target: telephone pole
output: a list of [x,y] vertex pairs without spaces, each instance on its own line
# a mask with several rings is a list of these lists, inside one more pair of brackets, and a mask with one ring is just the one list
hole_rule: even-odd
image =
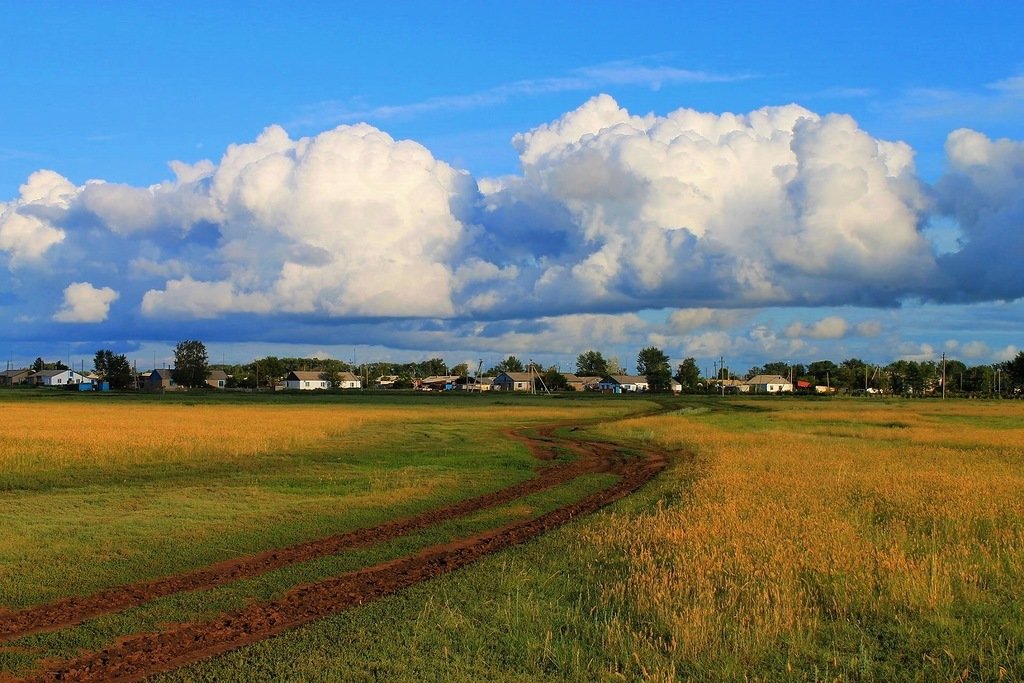
[[945,400],[946,396],[946,355],[943,351],[942,358],[942,400]]

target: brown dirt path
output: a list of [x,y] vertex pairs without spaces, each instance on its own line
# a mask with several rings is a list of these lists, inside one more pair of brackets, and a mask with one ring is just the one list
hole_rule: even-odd
[[[648,453],[632,458],[611,444],[559,438],[550,426],[537,429],[537,436],[513,435],[529,444],[537,457],[551,459],[556,446],[567,448],[580,457],[571,463],[544,468],[536,479],[411,518],[283,549],[236,559],[193,572],[109,590],[84,598],[75,598],[0,617],[0,629],[18,627],[25,634],[77,623],[90,616],[123,609],[162,595],[214,586],[281,566],[331,554],[350,547],[383,541],[445,520],[497,505],[567,481],[583,473],[602,472],[617,474],[620,480],[605,490],[531,520],[516,523],[327,580],[293,588],[276,600],[254,604],[245,609],[220,616],[210,621],[173,626],[164,631],[127,637],[103,650],[68,661],[43,663],[44,672],[25,681],[136,681],[154,673],[174,669],[280,633],[315,620],[394,593],[412,585],[465,566],[489,554],[527,540],[598,509],[638,489],[664,468],[667,461],[662,454]],[[61,608],[74,616],[61,615]]]
[[[120,611],[175,593],[208,589],[244,578],[249,578],[290,565],[337,554],[345,550],[380,543],[447,521],[511,502],[519,498],[565,483],[582,474],[593,471],[598,464],[591,459],[581,458],[569,463],[541,468],[536,477],[500,490],[427,511],[418,515],[344,533],[312,540],[287,547],[234,558],[185,573],[109,588],[87,596],[73,597],[16,611],[0,612],[0,643],[38,633],[60,629],[108,613]],[[537,427],[537,437],[527,437],[518,430],[510,430],[507,435],[529,446],[534,456],[541,460],[552,460],[556,455],[552,447],[558,441],[551,436],[557,425]]]

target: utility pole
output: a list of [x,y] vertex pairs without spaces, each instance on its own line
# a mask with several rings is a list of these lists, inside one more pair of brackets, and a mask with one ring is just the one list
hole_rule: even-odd
[[[724,356],[720,356],[720,369],[723,375],[725,374]],[[724,382],[725,378],[723,377],[720,383],[721,391],[721,396],[724,397],[724,392],[725,386]]]
[[943,351],[942,358],[942,400],[945,400],[946,396],[946,355]]

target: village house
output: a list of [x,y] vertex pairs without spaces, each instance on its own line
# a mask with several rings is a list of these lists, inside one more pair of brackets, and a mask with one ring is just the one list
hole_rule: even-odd
[[640,376],[618,375],[606,375],[599,382],[598,387],[600,391],[610,393],[629,393],[646,391],[650,388],[646,377]]
[[733,379],[721,379],[711,378],[707,380],[709,388],[715,391],[721,391],[724,393],[748,393],[751,388],[748,383],[743,380]]
[[521,372],[502,372],[492,381],[492,389],[495,391],[530,391],[533,386],[533,373]]
[[793,393],[793,384],[786,379],[778,375],[756,375],[746,382],[750,393],[761,394]]
[[27,381],[38,386],[66,386],[70,384],[80,384],[86,381],[86,377],[82,374],[76,371],[69,369],[62,370],[42,370],[31,374],[27,377]]
[[467,391],[492,391],[494,377],[483,376],[475,377],[467,376],[459,378],[456,384],[456,389]]
[[171,389],[176,389],[177,385],[173,378],[173,369],[164,368],[162,369],[154,369],[145,379],[143,387],[145,390],[152,391]]
[[337,373],[337,386],[341,389],[362,389],[362,380],[352,372],[345,371]]
[[211,371],[206,380],[207,387],[208,386],[215,389],[225,389],[227,381],[229,377],[225,371],[217,369]]
[[447,375],[439,376],[435,375],[419,379],[413,380],[414,388],[421,391],[448,391],[454,389],[457,383],[461,378],[456,375]]
[[29,377],[32,373],[32,369],[10,369],[0,372],[0,386],[11,386],[26,383]]
[[602,377],[596,376],[580,376],[570,373],[563,373],[563,376],[566,378],[568,390],[577,391],[597,391]]
[[376,387],[379,389],[392,389],[399,380],[400,379],[399,375],[381,375],[375,382]]
[[292,371],[286,377],[284,383],[284,388],[291,390],[326,390],[330,388],[330,382],[322,377],[322,373],[317,371]]

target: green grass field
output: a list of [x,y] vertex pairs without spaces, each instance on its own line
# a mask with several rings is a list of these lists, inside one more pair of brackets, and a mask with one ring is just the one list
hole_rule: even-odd
[[[236,435],[198,447],[154,440],[137,453],[115,438],[95,452],[71,458],[60,440],[29,454],[0,451],[0,605],[22,607],[402,516],[531,477],[537,462],[502,434],[508,427],[602,419],[581,431],[591,438],[669,451],[672,465],[655,482],[610,508],[452,574],[239,650],[156,677],[156,681],[427,681],[756,680],[845,681],[1024,680],[1024,404],[1004,402],[669,398],[670,413],[629,418],[654,406],[650,401],[612,398],[546,399],[511,396],[236,396],[96,397],[0,392],[0,407],[8,423],[36,425],[42,414],[80,422],[100,408],[132,413],[135,424],[187,416],[201,426],[262,418],[270,445]],[[42,658],[61,658],[164,623],[191,621],[277,595],[290,586],[387,560],[439,542],[542,513],[608,484],[608,475],[592,475],[519,501],[399,538],[205,591],[172,596],[71,628],[0,644],[0,671],[23,674]]]

